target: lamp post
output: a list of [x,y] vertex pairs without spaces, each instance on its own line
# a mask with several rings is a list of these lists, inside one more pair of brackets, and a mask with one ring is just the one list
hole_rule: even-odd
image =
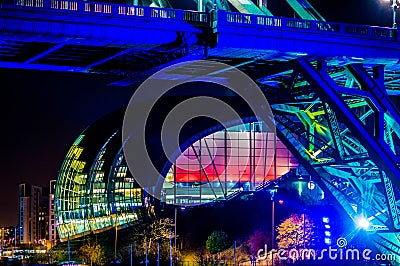
[[169,258],[170,266],[174,265],[173,264],[172,249],[172,232],[170,229],[170,234],[169,239],[170,237],[169,246],[170,250],[169,251]]
[[0,242],[1,240],[0,245],[0,254],[1,256],[3,255],[3,251],[4,235],[4,228],[0,228]]
[[175,206],[174,211],[174,246],[175,252],[176,254],[177,246],[176,248],[177,242],[177,206]]
[[277,162],[276,143],[277,139],[276,138],[276,133],[274,133],[274,159],[273,163],[274,175],[274,184],[271,190],[270,189],[272,205],[271,208],[272,215],[271,216],[271,265],[273,266],[274,264],[273,250],[275,245],[275,197],[274,199],[276,192],[277,194],[278,186],[276,183],[277,179]]
[[271,199],[271,204],[272,202],[271,209],[271,265],[273,266],[274,264],[273,250],[275,245],[275,195],[277,192],[278,186],[275,184],[270,191]]
[[[117,255],[117,249],[118,233],[118,214],[116,214],[115,217],[115,233],[114,250],[114,262],[116,265]],[[147,261],[147,258],[146,259]]]
[[67,249],[68,257],[68,262],[72,261],[71,260],[71,256],[70,253],[71,255],[70,248],[70,236],[68,231]]
[[396,13],[399,6],[397,4],[397,0],[389,0],[387,1],[392,1],[391,7],[393,11],[393,29],[397,29],[396,17]]

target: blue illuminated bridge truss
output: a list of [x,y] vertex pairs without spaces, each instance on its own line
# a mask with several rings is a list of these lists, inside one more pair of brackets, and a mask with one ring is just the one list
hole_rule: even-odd
[[[18,0],[14,2],[3,1],[0,11],[0,67],[107,74],[115,78],[114,86],[135,86],[157,70],[178,62],[204,58],[229,64],[243,71],[256,81],[268,98],[274,113],[279,138],[296,158],[305,170],[346,212],[355,221],[360,217],[366,217],[370,223],[368,230],[378,249],[387,254],[400,254],[400,215],[399,211],[400,183],[400,115],[393,97],[400,94],[399,58],[400,54],[399,31],[395,29],[327,22],[304,0],[286,0],[301,19],[274,17],[263,1],[214,1],[193,1],[193,10],[174,9],[166,0],[135,1],[134,5],[67,0]],[[64,164],[79,153],[81,136],[71,149]],[[100,178],[97,168],[103,160],[99,153],[90,178]],[[130,192],[131,205],[123,207],[129,209],[138,203],[135,187]],[[78,171],[83,167],[78,161],[70,162],[70,171]],[[182,74],[194,75],[197,69],[182,70]],[[96,191],[96,181],[91,187],[84,188]],[[66,200],[59,193],[57,200]],[[165,74],[164,79],[173,79]]]

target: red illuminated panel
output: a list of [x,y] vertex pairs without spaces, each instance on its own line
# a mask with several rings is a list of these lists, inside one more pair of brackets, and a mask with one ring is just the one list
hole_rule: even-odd
[[[274,169],[273,165],[274,147],[273,133],[259,132],[217,132],[198,141],[186,150],[183,153],[176,161],[176,182],[197,182],[218,181],[216,180],[231,182],[247,182],[251,179],[257,183],[274,179]],[[276,165],[277,178],[285,174],[298,165],[297,161],[279,139],[276,139],[276,145],[277,167]]]

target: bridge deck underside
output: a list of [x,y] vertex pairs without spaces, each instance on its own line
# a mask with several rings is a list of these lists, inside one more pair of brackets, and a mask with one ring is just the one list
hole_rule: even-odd
[[[65,1],[53,0],[29,0],[3,5],[0,9],[0,44],[1,50],[0,67],[107,73],[119,72],[125,76],[138,73],[134,66],[143,71],[148,68],[169,63],[186,55],[186,60],[212,57],[222,61],[225,57],[247,60],[286,61],[305,56],[315,59],[323,59],[339,66],[357,62],[368,64],[386,64],[386,75],[396,71],[400,50],[397,39],[397,31],[388,28],[384,28],[277,17],[271,17],[260,14],[246,14],[221,11],[209,13],[121,4],[97,3],[72,0]],[[397,81],[397,77],[387,77],[392,87]],[[150,62],[147,67],[143,62]]]

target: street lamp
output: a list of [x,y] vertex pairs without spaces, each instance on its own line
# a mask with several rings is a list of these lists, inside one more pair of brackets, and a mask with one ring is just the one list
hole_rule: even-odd
[[272,202],[271,211],[271,251],[271,257],[272,265],[274,265],[273,258],[273,253],[272,249],[274,249],[275,242],[274,244],[275,236],[274,232],[275,228],[275,194],[277,193],[278,189],[278,185],[275,183],[271,189],[269,190],[271,197],[271,204]]
[[356,221],[355,221],[358,228],[366,230],[370,227],[370,223],[369,219],[368,219],[363,216],[360,216],[356,218]]
[[388,1],[392,1],[392,3],[391,7],[393,11],[393,29],[397,29],[396,16],[396,12],[399,6],[397,4],[397,0],[386,0]]

